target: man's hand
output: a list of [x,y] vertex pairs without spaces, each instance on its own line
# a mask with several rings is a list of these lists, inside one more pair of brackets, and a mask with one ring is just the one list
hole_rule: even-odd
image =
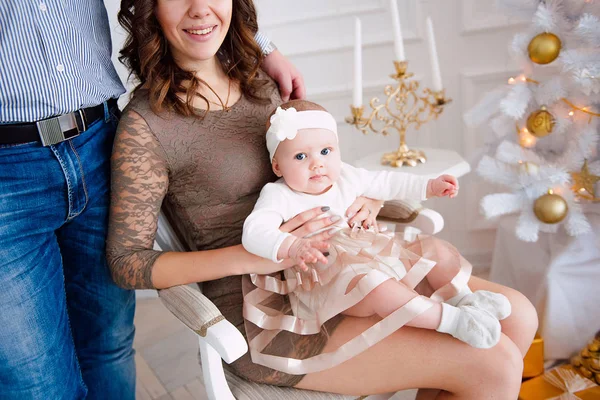
[[262,69],[274,80],[275,80],[279,87],[281,97],[284,102],[296,99],[304,99],[306,95],[305,87],[303,77],[289,61],[283,56],[279,50],[275,50],[264,58]]
[[449,175],[442,175],[434,179],[429,180],[427,187],[427,197],[441,197],[448,196],[451,198],[455,197],[458,193],[459,188],[457,179],[453,176]]

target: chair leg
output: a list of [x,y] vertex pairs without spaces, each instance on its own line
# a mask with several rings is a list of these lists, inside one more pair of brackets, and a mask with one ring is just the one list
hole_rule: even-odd
[[200,349],[204,383],[209,400],[235,400],[226,380],[222,363],[222,359],[218,352],[211,347],[206,341],[200,339],[199,342]]

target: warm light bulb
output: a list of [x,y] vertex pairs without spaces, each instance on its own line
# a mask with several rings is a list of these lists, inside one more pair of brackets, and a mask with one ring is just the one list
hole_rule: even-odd
[[552,194],[555,192],[551,189],[549,189],[548,192],[548,194]]
[[523,75],[520,77],[521,81],[526,82],[526,77]]
[[508,79],[508,83],[512,85],[515,83],[515,79],[512,77]]
[[573,116],[574,114],[573,110],[572,112],[571,110],[568,114],[569,116]]
[[519,144],[523,147],[530,148],[534,146],[535,146],[536,140],[536,138],[531,135],[527,134],[528,135],[521,135],[520,139],[519,140]]

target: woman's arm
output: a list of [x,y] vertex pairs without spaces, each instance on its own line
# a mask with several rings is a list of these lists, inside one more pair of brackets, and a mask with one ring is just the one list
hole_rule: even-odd
[[153,288],[152,271],[156,260],[162,253],[152,249],[156,233],[159,211],[168,186],[168,169],[165,156],[158,142],[141,116],[135,112],[127,111],[122,117],[118,126],[111,161],[111,201],[107,247],[107,258],[113,278],[118,285],[125,288]]
[[183,253],[153,251],[160,208],[168,188],[168,167],[165,154],[157,140],[142,117],[130,110],[122,116],[113,148],[111,205],[107,246],[107,257],[113,278],[118,285],[125,288],[163,288],[181,284],[217,279],[222,277],[244,273],[248,270],[256,271],[269,270],[269,264],[274,264],[246,252],[240,245],[217,250]]

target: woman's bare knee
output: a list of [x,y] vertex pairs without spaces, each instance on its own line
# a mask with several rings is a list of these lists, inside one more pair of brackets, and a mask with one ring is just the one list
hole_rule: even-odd
[[521,353],[515,344],[507,337],[503,335],[499,343],[491,349],[476,351],[477,356],[472,358],[469,362],[469,368],[471,372],[467,381],[467,391],[472,390],[467,398],[490,399],[516,399],[518,395],[520,387],[523,368],[523,362]]
[[538,328],[538,319],[536,310],[529,300],[521,293],[511,288],[475,277],[471,277],[469,285],[473,291],[480,290],[487,290],[505,295],[511,303],[512,308],[511,315],[501,322],[502,328],[502,332],[512,340],[517,345],[523,357],[530,346]]
[[531,302],[522,294],[515,290],[509,289],[508,297],[512,307],[511,316],[506,320],[501,322],[503,329],[520,349],[522,356],[526,354],[538,329],[538,319],[537,312]]

